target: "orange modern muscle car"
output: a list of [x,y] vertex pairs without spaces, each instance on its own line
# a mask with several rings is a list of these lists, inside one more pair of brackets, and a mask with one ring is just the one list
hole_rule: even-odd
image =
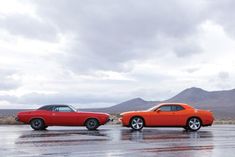
[[182,127],[187,130],[195,131],[199,130],[202,126],[211,126],[213,122],[214,118],[212,112],[207,110],[201,110],[195,109],[192,107],[186,104],[180,103],[165,103],[158,105],[144,111],[133,111],[121,113],[121,118],[119,119],[123,125],[123,126],[130,127],[134,130],[140,130],[144,127]]

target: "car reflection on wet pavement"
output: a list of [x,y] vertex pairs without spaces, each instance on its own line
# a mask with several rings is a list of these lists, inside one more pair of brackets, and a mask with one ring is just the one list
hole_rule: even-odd
[[172,157],[170,156],[179,157],[205,157],[209,156],[214,157],[220,157],[222,156],[227,157],[234,156],[235,148],[235,125],[215,125],[211,127],[202,128],[199,132],[188,132],[178,128],[145,128],[141,131],[132,131],[127,128],[123,128],[119,126],[108,125],[100,127],[99,130],[93,131],[88,131],[84,128],[74,127],[49,127],[48,130],[42,131],[33,131],[27,126],[18,125],[16,126],[8,126],[0,126],[0,156],[78,156],[108,156],[106,157],[115,156],[157,156]]

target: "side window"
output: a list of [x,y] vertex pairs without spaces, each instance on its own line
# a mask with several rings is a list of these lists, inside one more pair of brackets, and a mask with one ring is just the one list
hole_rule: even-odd
[[70,108],[66,106],[57,106],[56,108],[55,106],[53,110],[57,112],[72,112],[74,111]]
[[162,111],[171,111],[171,106],[161,106],[160,109]]
[[184,108],[182,106],[178,105],[173,105],[172,107],[172,111],[177,111],[184,110]]

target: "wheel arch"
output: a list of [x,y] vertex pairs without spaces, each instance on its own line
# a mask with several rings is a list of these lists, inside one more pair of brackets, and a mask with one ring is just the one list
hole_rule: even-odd
[[30,124],[32,120],[37,119],[41,119],[45,125],[46,123],[46,122],[44,118],[42,117],[33,117],[29,119],[28,123]]
[[203,126],[203,122],[201,118],[202,117],[196,116],[191,116],[187,118],[185,126],[187,126],[190,119],[192,118],[196,118],[200,120],[201,124],[201,126]]
[[93,119],[97,120],[99,126],[100,124],[99,118],[95,117],[89,117],[87,118],[86,118],[83,124],[85,126],[88,120]]
[[142,125],[145,126],[146,126],[146,123],[144,117],[139,115],[135,115],[130,117],[128,125],[131,126],[131,123],[132,119],[137,117],[142,119],[144,124]]

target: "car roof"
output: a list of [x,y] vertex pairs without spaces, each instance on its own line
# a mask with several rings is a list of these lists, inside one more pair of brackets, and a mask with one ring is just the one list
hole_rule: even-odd
[[159,104],[159,106],[168,105],[178,105],[182,106],[186,108],[194,108],[189,105],[185,103],[177,103],[171,102],[173,103],[163,103]]
[[44,109],[43,110],[47,108],[60,107],[67,107],[70,105],[60,104],[53,104],[49,105],[45,105],[38,108],[38,110]]
[[41,107],[52,106],[68,106],[70,105],[62,104],[51,104],[49,105],[45,105]]

